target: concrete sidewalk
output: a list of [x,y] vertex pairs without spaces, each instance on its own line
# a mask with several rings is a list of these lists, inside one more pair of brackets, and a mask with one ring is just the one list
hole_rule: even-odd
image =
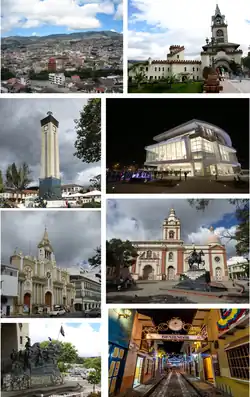
[[145,384],[142,384],[134,388],[128,389],[123,393],[121,393],[116,397],[146,397],[150,395],[156,388],[163,379],[165,379],[166,375],[165,374],[161,376],[159,376],[157,377],[152,379]]
[[188,383],[190,383],[197,392],[201,397],[215,397],[219,396],[224,397],[231,397],[230,395],[221,390],[217,388],[212,384],[208,382],[201,381],[200,379],[190,375],[183,373],[182,372],[182,376],[186,379]]

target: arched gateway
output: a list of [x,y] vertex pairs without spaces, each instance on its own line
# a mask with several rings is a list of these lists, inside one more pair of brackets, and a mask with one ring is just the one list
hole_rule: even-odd
[[148,280],[153,279],[153,271],[154,271],[152,266],[150,265],[145,265],[145,267],[143,269],[143,278],[144,280]]

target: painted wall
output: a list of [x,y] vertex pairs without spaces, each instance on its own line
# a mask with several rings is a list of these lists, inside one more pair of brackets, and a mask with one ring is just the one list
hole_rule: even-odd
[[131,316],[127,318],[121,317],[119,319],[118,312],[123,313],[125,309],[110,309],[109,312],[108,328],[109,330],[109,342],[120,346],[126,348],[128,348],[132,331],[133,324],[135,312],[134,310],[131,310]]

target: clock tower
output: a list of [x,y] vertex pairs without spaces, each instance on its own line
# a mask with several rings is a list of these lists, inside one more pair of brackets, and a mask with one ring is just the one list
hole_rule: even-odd
[[228,42],[228,26],[226,22],[225,21],[225,15],[222,15],[218,5],[217,3],[215,13],[212,17],[212,27],[211,25],[212,32],[212,36],[215,40],[215,44],[227,44]]
[[44,119],[41,120],[41,132],[42,136],[41,143],[41,171],[39,187],[39,197],[48,200],[61,200],[61,183],[60,174],[59,155],[58,132],[59,123],[53,116],[52,112],[49,111]]
[[177,241],[179,242],[181,239],[180,232],[181,234],[180,225],[180,220],[176,217],[175,210],[173,209],[171,209],[168,218],[165,219],[163,225],[163,237],[162,235],[163,240],[167,240],[172,242]]

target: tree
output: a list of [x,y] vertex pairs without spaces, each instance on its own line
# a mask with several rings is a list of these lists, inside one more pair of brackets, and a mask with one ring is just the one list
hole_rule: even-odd
[[4,186],[3,181],[2,172],[0,169],[0,192],[1,194],[4,190]]
[[84,360],[83,363],[85,368],[90,369],[92,368],[96,370],[97,371],[101,371],[101,357],[90,357],[82,359]]
[[[238,225],[235,234],[232,234],[228,231],[223,234],[222,237],[228,239],[228,241],[234,240],[236,243],[235,249],[236,248],[237,255],[248,256],[249,252],[249,199],[228,199],[230,204],[234,205],[235,209],[235,216],[238,222]],[[188,203],[198,211],[203,211],[207,208],[211,201],[210,199],[188,199]]]
[[18,192],[22,193],[23,189],[24,191],[32,181],[30,177],[31,172],[27,163],[23,162],[18,168],[14,162],[12,165],[9,165],[6,171],[6,186],[13,189],[17,192]]
[[[59,344],[61,348],[61,352],[59,356],[58,357],[58,361],[59,369],[61,368],[64,370],[65,368],[61,363],[65,364],[66,363],[75,363],[77,359],[78,355],[78,353],[75,347],[72,343],[66,342],[61,342],[56,340],[52,340],[53,345],[54,344]],[[40,344],[42,348],[47,348],[50,343],[49,341],[45,341]],[[66,372],[65,371],[61,371],[64,372]]]
[[90,179],[90,187],[95,190],[101,191],[101,175],[99,175],[95,176],[96,177]]
[[95,393],[95,386],[100,383],[101,379],[101,372],[99,371],[91,371],[88,375],[87,380],[89,383],[93,385],[93,393]]
[[137,87],[139,90],[141,85],[146,79],[146,75],[144,71],[140,71],[142,72],[136,72],[135,76],[134,77],[134,81],[136,82],[137,86]]
[[244,57],[242,60],[243,66],[250,70],[250,53],[248,53],[248,56]]
[[101,160],[101,99],[97,98],[89,99],[87,104],[80,113],[80,120],[75,120],[77,137],[75,144],[76,151],[75,156],[84,162],[88,163],[92,163],[97,162]]
[[94,268],[102,266],[101,265],[101,246],[100,246],[95,249],[95,253],[94,256],[88,259],[89,265]]
[[81,207],[82,208],[99,208],[101,207],[101,203],[97,201],[93,200],[91,202],[83,203]]
[[138,255],[136,250],[132,244],[129,240],[123,241],[119,239],[111,239],[110,241],[106,241],[106,262],[107,266],[115,267],[116,271],[116,276],[119,277],[121,268],[127,266],[131,266],[134,262],[136,259]]

